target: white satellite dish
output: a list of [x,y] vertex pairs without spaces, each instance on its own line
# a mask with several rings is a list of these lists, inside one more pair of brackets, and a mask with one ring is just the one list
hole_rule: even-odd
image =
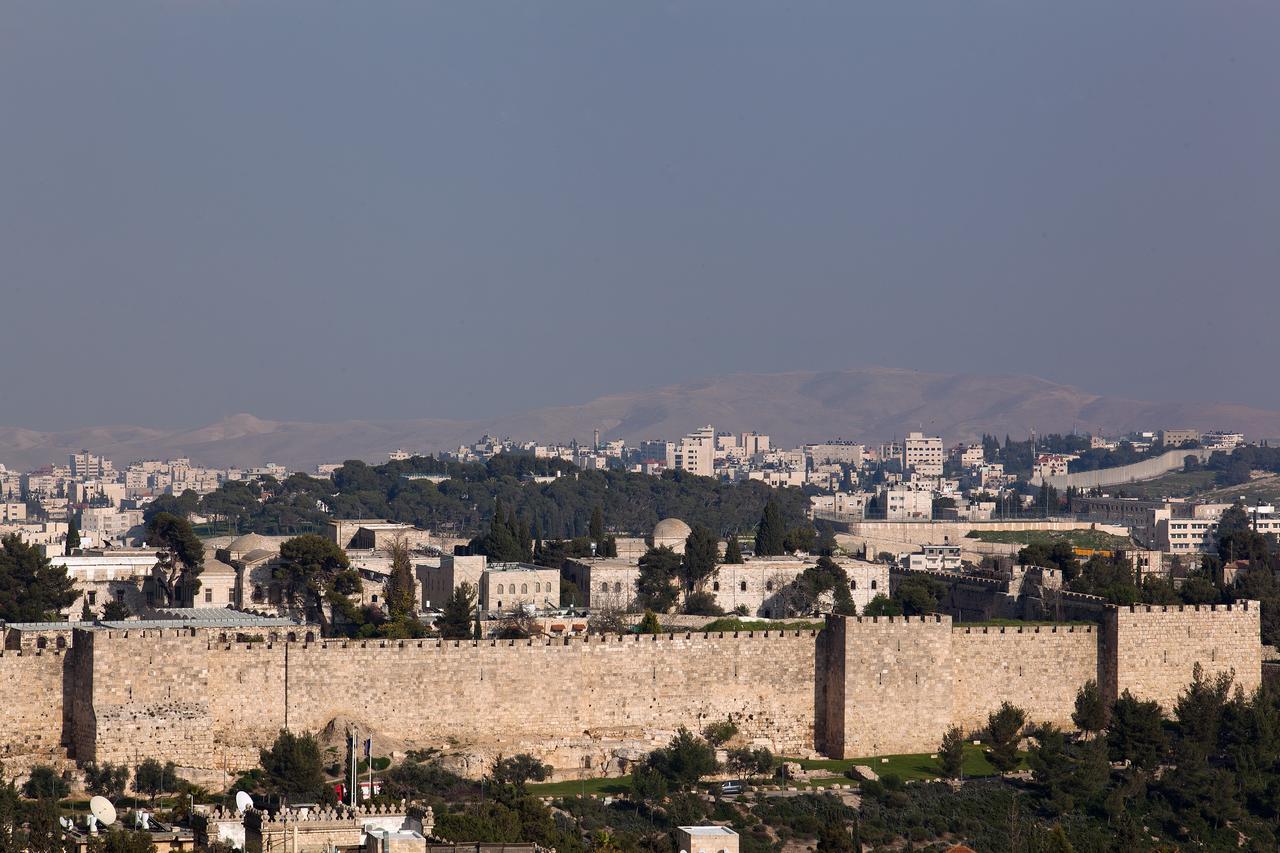
[[59,820],[60,825],[65,829],[72,829],[74,825],[73,821],[69,818],[65,817],[60,817]]
[[238,791],[235,797],[236,808],[240,812],[247,812],[253,808],[253,800],[251,795],[245,791]]
[[90,801],[89,806],[91,814],[104,826],[111,826],[116,820],[116,811],[112,803],[104,797],[100,796],[93,796]]

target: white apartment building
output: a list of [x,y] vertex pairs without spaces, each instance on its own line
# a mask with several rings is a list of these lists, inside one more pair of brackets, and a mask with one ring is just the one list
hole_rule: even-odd
[[903,442],[902,451],[902,460],[904,472],[911,471],[922,476],[940,477],[943,472],[944,453],[942,439],[938,437],[928,437],[919,432],[911,432]]
[[1068,473],[1070,460],[1079,458],[1073,455],[1048,453],[1050,454],[1038,454],[1033,463],[1031,477],[1032,481],[1049,477],[1064,475]]
[[886,520],[932,520],[932,508],[933,492],[914,489],[903,486],[895,486],[882,489],[879,495],[880,506]]
[[829,464],[834,463],[861,466],[864,456],[864,445],[849,442],[837,441],[807,445],[803,450],[815,465]]
[[69,464],[70,476],[77,479],[101,479],[114,477],[114,470],[112,462],[82,449],[79,453],[69,454]]
[[769,435],[753,432],[744,432],[740,434],[739,443],[745,458],[749,459],[770,449],[771,445]]
[[80,511],[80,532],[83,540],[98,545],[111,541],[125,538],[130,530],[137,530],[140,535],[143,522],[143,510],[119,510],[114,507],[86,507]]
[[[1172,517],[1169,509],[1155,510],[1155,544],[1158,549],[1173,554],[1195,554],[1215,551],[1217,547],[1217,527],[1222,514],[1230,505],[1213,504],[1195,507],[1194,517]],[[1261,505],[1246,508],[1254,529],[1261,534],[1280,536],[1280,517],[1272,505]]]
[[674,465],[675,469],[687,471],[692,474],[703,476],[714,476],[715,443],[716,437],[713,426],[709,425],[685,436],[676,447]]
[[960,546],[943,544],[924,544],[920,552],[908,554],[905,562],[908,569],[917,570],[957,572],[962,569]]
[[970,444],[957,447],[953,452],[953,456],[961,467],[965,469],[973,468],[984,464],[985,460],[985,455],[984,450],[981,444]]
[[810,497],[810,510],[812,517],[819,519],[840,520],[860,520],[864,518],[865,512],[865,507],[868,495],[862,492],[852,493],[838,491],[828,495],[815,495]]

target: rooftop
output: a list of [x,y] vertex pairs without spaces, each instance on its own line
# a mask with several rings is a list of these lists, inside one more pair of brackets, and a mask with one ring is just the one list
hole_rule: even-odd
[[683,826],[677,827],[682,831],[692,836],[727,836],[736,835],[737,833],[729,827],[714,825],[708,825],[704,826]]

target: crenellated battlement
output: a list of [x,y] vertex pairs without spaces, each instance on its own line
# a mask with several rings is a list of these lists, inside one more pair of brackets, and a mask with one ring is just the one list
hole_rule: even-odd
[[1087,624],[1051,624],[976,626],[959,624],[952,627],[953,632],[966,634],[1018,634],[1095,634],[1098,630],[1097,625]]
[[1031,720],[1069,726],[1075,692],[1093,679],[1112,697],[1123,689],[1170,706],[1199,662],[1205,672],[1232,671],[1246,692],[1261,683],[1260,604],[1242,600],[1229,605],[1139,605],[1108,609],[1101,624],[1057,623],[990,625],[954,623],[950,615],[827,617],[822,630],[671,631],[658,634],[596,635],[500,640],[324,639],[310,626],[240,630],[180,625],[76,627],[70,648],[0,650],[0,731],[7,732],[0,753],[25,755],[66,745],[77,759],[118,762],[153,757],[191,767],[232,770],[252,766],[281,729],[317,732],[344,718],[412,748],[448,746],[486,756],[528,752],[563,770],[597,769],[666,738],[681,726],[699,728],[709,720],[733,718],[747,739],[788,755],[818,748],[833,755],[872,755],[933,749],[949,725],[977,726],[1006,699],[1026,709]]
[[1147,614],[1166,613],[1246,613],[1260,610],[1261,606],[1260,601],[1242,599],[1231,603],[1221,604],[1173,604],[1169,605],[1139,604],[1128,605],[1117,608],[1122,613],[1143,613]]
[[287,648],[311,653],[359,650],[385,650],[390,652],[416,650],[527,648],[579,648],[586,647],[659,645],[684,641],[695,643],[722,640],[748,640],[771,641],[804,639],[811,640],[817,636],[818,630],[772,631],[758,631],[697,633],[693,632],[623,635],[612,634],[569,637],[541,637],[522,639],[453,640],[431,639],[406,640],[362,639],[341,640],[234,642],[211,640],[206,643],[208,650],[234,650],[255,651]]

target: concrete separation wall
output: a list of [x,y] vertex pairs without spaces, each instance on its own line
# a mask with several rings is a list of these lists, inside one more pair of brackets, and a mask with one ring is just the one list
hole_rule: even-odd
[[[1182,468],[1186,456],[1191,455],[1198,457],[1204,463],[1214,451],[1204,448],[1171,450],[1159,456],[1128,465],[1092,471],[1047,477],[1048,484],[1062,491],[1071,486],[1082,489],[1096,488],[1152,479]],[[1041,479],[1032,480],[1032,485],[1041,485]]]

